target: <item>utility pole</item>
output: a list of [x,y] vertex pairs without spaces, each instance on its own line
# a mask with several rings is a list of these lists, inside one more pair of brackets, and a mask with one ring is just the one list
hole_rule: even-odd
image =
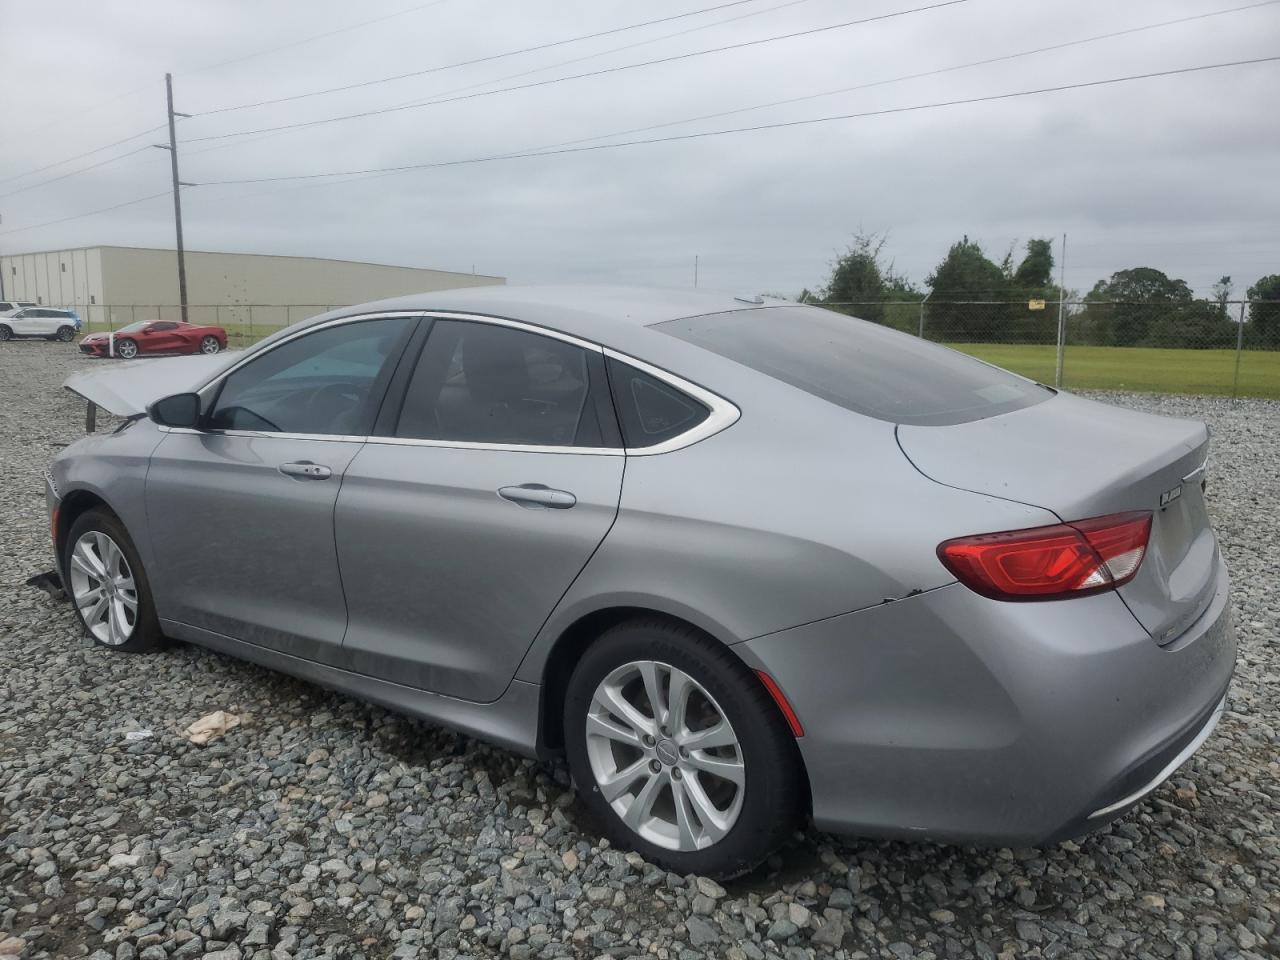
[[169,150],[171,157],[171,169],[174,204],[179,290],[182,322],[188,322],[188,306],[180,193],[180,187],[184,185],[179,179],[175,126],[175,116],[189,117],[189,114],[175,112],[173,106],[172,74],[166,73],[167,118],[168,122],[169,145],[153,144],[157,148]]
[[[3,263],[0,262],[0,300],[6,300],[5,293]],[[0,216],[0,223],[4,222],[2,216]]]
[[695,255],[693,278],[693,284],[694,288],[698,288],[699,259],[698,255]]
[[1060,286],[1055,375],[1055,387],[1061,388],[1063,379],[1065,338],[1065,272],[1067,236],[1064,231],[1060,269]]

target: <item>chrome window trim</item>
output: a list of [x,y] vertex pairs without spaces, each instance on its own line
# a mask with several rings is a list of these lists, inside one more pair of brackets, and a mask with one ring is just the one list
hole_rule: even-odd
[[552,338],[627,364],[695,398],[710,410],[708,417],[687,431],[656,445],[640,448],[607,448],[513,444],[375,436],[356,436],[237,430],[202,430],[159,426],[161,432],[217,436],[358,442],[397,446],[415,446],[528,453],[603,456],[655,456],[691,446],[731,426],[742,416],[739,408],[727,400],[679,376],[626,354],[585,339],[540,325],[495,316],[421,309],[384,311],[345,316],[309,325],[275,342],[266,350],[247,351],[236,363],[219,372],[193,391],[205,401],[207,392],[216,390],[223,380],[254,359],[310,333],[344,324],[402,317],[451,320],[492,324]]
[[707,418],[687,431],[653,446],[626,449],[627,456],[647,456],[660,455],[693,445],[729,427],[741,417],[741,410],[729,401],[675,374],[606,347],[603,352],[608,357],[629,365],[693,397],[706,406],[710,412]]

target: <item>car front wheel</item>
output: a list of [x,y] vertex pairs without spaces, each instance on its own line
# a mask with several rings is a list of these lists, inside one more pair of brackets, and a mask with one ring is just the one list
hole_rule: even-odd
[[138,352],[138,346],[134,341],[127,339],[117,340],[115,344],[115,353],[120,357],[124,359],[131,359],[137,356]]
[[625,623],[608,631],[587,650],[575,669],[566,694],[564,728],[570,770],[583,800],[615,845],[634,848],[651,861],[677,872],[732,877],[751,870],[783,842],[797,823],[803,798],[800,763],[794,740],[764,686],[729,649],[692,628],[656,620]]
[[63,580],[81,623],[97,644],[124,652],[148,652],[161,646],[162,638],[147,578],[134,544],[120,521],[109,511],[99,508],[87,511],[74,522],[65,540],[63,563]]
[[221,345],[215,336],[205,336],[200,343],[200,351],[205,354],[215,354],[220,351]]

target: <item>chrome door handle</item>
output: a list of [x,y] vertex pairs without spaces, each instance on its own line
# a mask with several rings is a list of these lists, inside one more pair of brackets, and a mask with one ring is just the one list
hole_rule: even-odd
[[571,492],[549,488],[542,484],[531,483],[515,486],[505,486],[496,491],[500,497],[523,507],[533,508],[569,509],[577,503],[576,497]]
[[290,477],[306,480],[323,480],[332,477],[332,472],[329,467],[308,461],[298,461],[281,464],[278,468],[279,472]]

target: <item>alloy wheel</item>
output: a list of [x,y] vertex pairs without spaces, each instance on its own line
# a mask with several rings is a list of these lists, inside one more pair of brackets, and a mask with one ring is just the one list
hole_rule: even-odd
[[746,774],[740,742],[729,720],[709,692],[690,675],[668,664],[646,660],[627,663],[610,672],[597,686],[586,717],[586,748],[591,770],[601,795],[628,827],[645,840],[663,848],[685,852],[706,849],[720,840],[734,827],[742,808]]
[[74,336],[74,330],[70,327],[62,327],[58,330],[57,339],[62,342],[70,342]]
[[123,552],[113,539],[101,531],[89,530],[81,536],[74,546],[69,563],[69,569],[73,600],[91,634],[104,645],[117,646],[127,642],[137,624],[139,603],[136,582]]
[[116,345],[116,353],[122,358],[127,359],[131,359],[136,356],[138,349],[136,345],[131,341],[125,340]]
[[216,354],[220,349],[220,345],[217,339],[211,336],[207,336],[201,340],[200,348],[202,353],[207,354]]

